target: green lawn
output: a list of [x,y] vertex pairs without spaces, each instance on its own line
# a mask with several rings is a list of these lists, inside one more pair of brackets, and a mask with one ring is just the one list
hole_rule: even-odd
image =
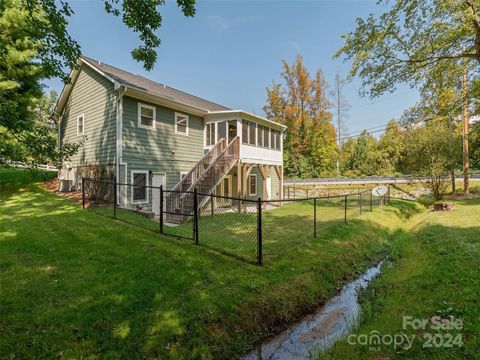
[[[383,212],[368,213],[354,219],[347,225],[326,227],[316,240],[306,235],[304,244],[285,251],[262,267],[237,260],[188,241],[165,237],[147,230],[82,210],[78,204],[48,192],[32,181],[28,172],[0,169],[1,199],[0,265],[1,290],[0,301],[1,316],[0,358],[227,358],[237,356],[273,329],[280,328],[300,315],[308,312],[335,294],[340,286],[386,254],[404,218],[420,210],[414,203],[395,202]],[[311,234],[312,229],[306,225],[305,232]]]
[[[381,335],[406,333],[410,336],[417,335],[412,348],[407,350],[401,347],[382,346],[376,351],[369,350],[368,346],[353,346],[344,341],[337,344],[330,353],[322,358],[331,359],[478,359],[480,352],[480,199],[476,199],[456,202],[456,208],[451,212],[427,212],[417,215],[406,225],[404,233],[396,238],[392,253],[393,267],[386,269],[382,275],[366,292],[363,297],[363,321],[355,333],[359,335],[378,331]],[[415,331],[409,326],[406,331],[402,328],[402,316],[411,316],[417,319],[430,319],[434,316],[441,316],[444,320],[450,316],[463,320],[463,330],[442,331],[429,328]],[[449,340],[449,333],[455,338],[460,334],[464,345],[460,347],[447,348],[439,347],[423,348],[429,336],[436,336],[437,345]]]
[[[217,208],[212,217],[208,211],[199,218],[199,244],[254,263],[257,261],[257,214],[255,210],[255,203],[251,203],[252,208],[247,212],[238,213],[234,207]],[[304,244],[314,239],[314,201],[309,199],[304,201],[286,202],[281,206],[277,203],[269,203],[268,208],[262,211],[263,259],[265,263],[293,248]],[[330,199],[318,199],[317,204],[316,222],[317,238],[332,228],[343,225],[345,220],[344,196]],[[118,219],[159,233],[159,222],[127,210],[117,209],[116,215]],[[164,232],[173,235],[193,239],[193,221],[189,221],[179,226],[164,226]],[[360,216],[359,199],[356,195],[347,198],[347,221],[353,220]],[[370,197],[365,195],[361,200],[363,217],[367,218],[371,210],[379,214],[378,200],[374,200],[374,205],[370,207]],[[113,217],[113,209],[109,207],[92,207],[88,210],[109,217]]]

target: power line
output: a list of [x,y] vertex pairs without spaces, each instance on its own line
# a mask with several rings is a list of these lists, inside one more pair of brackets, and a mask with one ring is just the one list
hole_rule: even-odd
[[[382,126],[384,126],[384,128],[373,131],[368,131],[367,129],[361,130],[361,132],[366,131],[370,134],[379,132],[386,131],[388,128],[388,124]],[[358,137],[362,135],[362,133],[361,133],[359,134],[358,134],[341,138],[341,139],[338,140],[341,141],[349,139]],[[429,122],[434,120],[438,118],[432,118],[424,120],[422,126]]]

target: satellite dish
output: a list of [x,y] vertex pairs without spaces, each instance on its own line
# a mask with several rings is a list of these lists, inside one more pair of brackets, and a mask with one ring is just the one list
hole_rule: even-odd
[[388,187],[383,185],[382,186],[378,186],[372,189],[372,193],[374,196],[381,197],[387,194],[388,192]]

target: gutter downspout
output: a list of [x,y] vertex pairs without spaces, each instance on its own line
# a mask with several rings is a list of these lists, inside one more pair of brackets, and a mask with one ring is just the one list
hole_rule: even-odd
[[117,82],[115,85],[115,89],[119,91],[117,92],[116,105],[116,151],[115,174],[115,179],[117,183],[116,188],[117,197],[115,200],[118,206],[120,203],[120,188],[118,184],[120,181],[120,164],[123,160],[123,96],[126,91],[126,87],[120,86]]

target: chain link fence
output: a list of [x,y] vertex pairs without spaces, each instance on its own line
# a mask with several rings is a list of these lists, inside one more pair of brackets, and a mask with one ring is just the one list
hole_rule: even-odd
[[100,215],[109,217],[165,235],[181,238],[251,263],[261,264],[287,252],[291,249],[319,237],[330,227],[346,224],[351,219],[389,203],[389,194],[381,199],[372,195],[371,189],[342,194],[331,194],[308,192],[309,196],[299,197],[299,192],[294,197],[275,200],[255,200],[201,193],[194,191],[173,191],[153,186],[124,184],[104,179],[82,178],[82,196],[83,208]]

